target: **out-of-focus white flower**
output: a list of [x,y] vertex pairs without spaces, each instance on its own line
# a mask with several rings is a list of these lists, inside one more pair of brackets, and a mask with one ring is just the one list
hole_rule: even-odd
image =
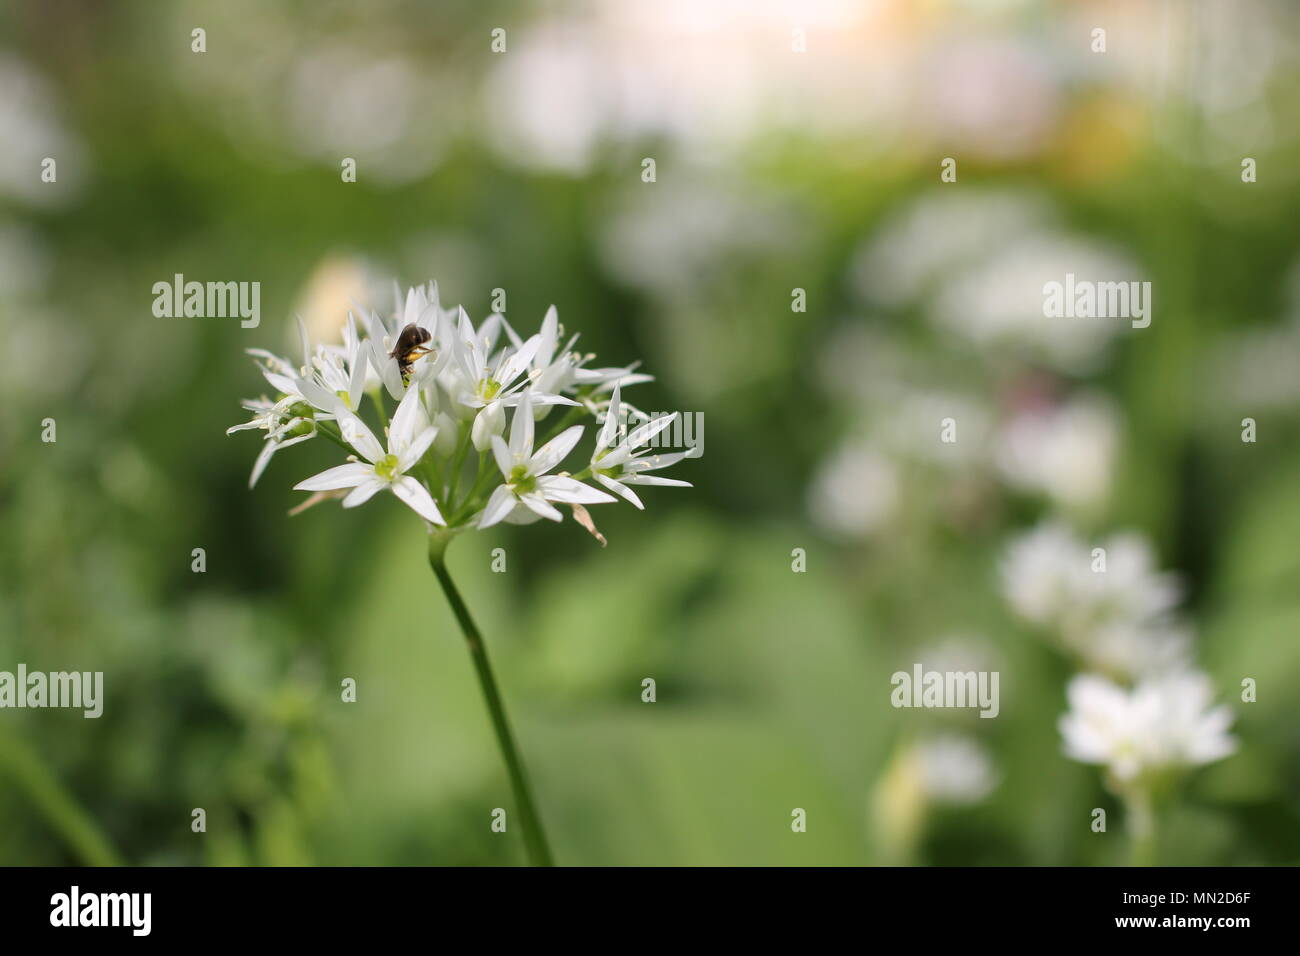
[[[76,194],[85,178],[84,150],[79,140],[57,121],[58,110],[56,96],[45,80],[22,61],[9,55],[0,55],[0,88],[5,91],[0,100],[0,141],[6,145],[0,151],[0,193],[15,197],[30,205],[53,206],[64,203]],[[42,181],[42,163],[47,159],[55,159],[57,178],[54,182]]]
[[1124,679],[1161,672],[1186,660],[1189,638],[1171,622],[1171,613],[1181,595],[1176,576],[1156,571],[1151,546],[1137,534],[1117,534],[1104,541],[1105,571],[1090,549],[1062,523],[1048,522],[1017,538],[1009,546],[1001,568],[1003,589],[1009,603],[1020,617],[1051,632],[1063,649],[1080,657],[1087,666]]
[[1080,652],[1090,665],[1102,673],[1130,677],[1168,673],[1185,668],[1191,657],[1192,642],[1190,632],[1165,615],[1148,621],[1118,620],[1100,625],[1078,640]]
[[959,805],[975,803],[985,798],[997,784],[998,776],[985,749],[969,737],[948,734],[926,739],[916,745],[916,757],[924,791],[934,802]]
[[1293,412],[1300,403],[1300,376],[1295,375],[1295,356],[1300,354],[1300,313],[1288,322],[1259,329],[1233,330],[1221,349],[1216,349],[1212,358],[1214,387],[1205,389],[1201,397],[1207,407],[1218,407],[1225,395],[1230,396],[1235,403],[1251,409],[1275,408]]
[[924,311],[939,330],[987,349],[1015,348],[1032,358],[1068,372],[1086,371],[1095,365],[1109,341],[1130,325],[1121,319],[1048,318],[1043,315],[1043,285],[1072,273],[1083,279],[1118,281],[1139,278],[1137,266],[1123,254],[1097,242],[1068,233],[1057,221],[1050,202],[1036,193],[1001,190],[966,193],[941,188],[918,199],[886,221],[858,254],[854,282],[864,301],[896,309],[910,306]]
[[1002,349],[1012,345],[1032,358],[1067,372],[1083,372],[1094,367],[1109,341],[1131,326],[1122,318],[1052,318],[1044,315],[1043,285],[1051,281],[1063,282],[1068,272],[1087,280],[1126,281],[1141,278],[1136,265],[1115,251],[1093,241],[1053,231],[1044,231],[1017,237],[1008,244],[990,247],[988,257],[945,282],[932,304],[931,313],[936,326],[985,348]]
[[993,425],[991,412],[981,400],[973,396],[940,388],[925,391],[915,388],[905,388],[899,391],[896,404],[883,413],[877,424],[880,441],[889,449],[914,459],[949,468],[964,468],[972,464],[988,462]]
[[[921,661],[927,671],[950,672],[985,671],[1000,670],[998,655],[987,639],[980,635],[962,632],[943,634],[932,644],[927,645],[907,660]],[[905,662],[900,661],[898,666],[905,666]]]
[[1062,406],[1022,411],[1004,426],[998,436],[995,457],[1001,473],[1014,487],[1043,493],[1062,505],[1071,508],[1087,507],[1103,500],[1109,491],[1118,439],[1118,426],[1113,408],[1101,399],[1074,399]]
[[854,284],[865,301],[896,307],[921,299],[935,290],[944,278],[985,258],[991,251],[1029,232],[1040,232],[1051,220],[1051,208],[1045,199],[1037,194],[1007,190],[954,190],[943,188],[922,194],[888,218],[858,253],[854,273]]
[[894,512],[899,497],[899,479],[897,469],[889,458],[867,443],[860,442],[840,447],[820,467],[812,482],[808,497],[808,505],[813,518],[823,528],[834,533],[851,536],[868,535],[880,529]]
[[616,277],[658,296],[677,294],[715,280],[720,269],[752,257],[765,259],[798,242],[799,225],[792,209],[770,198],[761,191],[710,177],[702,183],[693,181],[656,183],[652,193],[643,189],[629,189],[616,199],[603,227],[599,251],[607,267]]
[[1123,787],[1171,772],[1216,761],[1236,751],[1236,741],[1227,732],[1234,718],[1228,706],[1210,707],[1213,694],[1210,680],[1202,672],[1186,671],[1143,681],[1129,690],[1093,674],[1074,677],[1067,690],[1070,710],[1060,718],[1059,725],[1067,755],[1082,762],[1105,765],[1117,785]]
[[1134,533],[1115,535],[1105,542],[1106,571],[1093,571],[1094,559],[1090,550],[1061,522],[1048,522],[1013,540],[1003,564],[1003,581],[1010,604],[1026,619],[1040,625],[1088,620],[1113,616],[1123,619],[1144,619],[1170,610],[1178,601],[1179,589],[1175,575],[1155,571],[1153,554],[1147,541]]

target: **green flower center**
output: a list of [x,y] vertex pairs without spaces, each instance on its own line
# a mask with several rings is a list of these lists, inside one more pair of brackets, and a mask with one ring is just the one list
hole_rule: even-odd
[[489,401],[495,398],[500,391],[502,387],[501,383],[491,378],[487,378],[481,385],[481,397],[485,400]]
[[377,475],[381,478],[388,481],[392,481],[394,477],[399,464],[398,456],[392,454],[388,454],[374,464],[374,468]]
[[528,473],[526,465],[520,464],[513,467],[506,483],[519,495],[530,493],[536,489],[536,479]]

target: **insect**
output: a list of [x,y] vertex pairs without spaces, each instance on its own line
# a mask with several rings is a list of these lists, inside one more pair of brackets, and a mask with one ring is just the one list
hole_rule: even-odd
[[410,376],[415,360],[434,351],[427,345],[432,337],[429,330],[412,322],[407,325],[399,335],[390,356],[397,360],[403,384],[409,384]]

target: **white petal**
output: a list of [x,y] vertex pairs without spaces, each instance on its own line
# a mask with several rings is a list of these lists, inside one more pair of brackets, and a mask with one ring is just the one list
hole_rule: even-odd
[[[534,407],[558,405],[578,406],[580,403],[558,394],[538,391],[533,391],[531,387],[529,389],[531,402]],[[516,406],[522,393],[514,393],[499,399],[507,406]]]
[[495,489],[483,511],[478,528],[483,529],[500,522],[513,510],[517,503],[517,499],[511,490],[504,484]]
[[595,452],[599,452],[612,445],[619,426],[620,388],[616,384],[606,413],[606,417],[597,441]]
[[315,437],[314,429],[312,432],[285,440],[279,441],[279,448],[286,448],[298,443],[309,440]]
[[608,503],[616,500],[613,496],[588,486],[572,478],[556,476],[545,476],[537,480],[538,489],[546,499],[564,503]]
[[[358,340],[349,357],[351,374],[349,382],[349,396],[355,396],[354,400],[359,404],[364,393],[369,363],[367,346]],[[353,329],[353,335],[356,335],[355,326],[355,320],[350,316],[349,321]]]
[[642,474],[631,474],[622,476],[621,480],[628,484],[686,487],[694,487],[691,483],[680,480]]
[[523,343],[517,351],[505,361],[498,372],[497,379],[503,387],[508,386],[526,370],[540,345],[540,338],[535,335]]
[[280,393],[287,395],[296,396],[300,394],[297,386],[293,379],[285,375],[279,374],[264,368],[262,371],[265,379]]
[[402,318],[402,327],[415,323],[425,303],[422,290],[412,287],[407,290]]
[[521,459],[525,459],[531,456],[534,442],[534,419],[530,391],[526,389],[523,393],[513,415],[509,445],[510,452]]
[[562,520],[562,514],[545,500],[538,492],[531,492],[520,496],[519,500],[531,511],[543,517],[557,522]]
[[337,418],[342,437],[370,462],[376,462],[385,456],[385,451],[368,427],[355,413],[339,405],[336,410]]
[[492,436],[492,449],[496,463],[503,476],[508,478],[515,464],[506,444],[499,436]]
[[684,452],[675,452],[664,454],[660,454],[637,458],[627,463],[626,470],[633,473],[638,473],[666,468],[684,459],[700,457],[692,450]]
[[428,423],[427,416],[424,412],[418,388],[409,388],[399,403],[390,423],[388,441],[390,451],[400,454],[401,450],[409,446],[417,434],[424,430]]
[[318,491],[354,487],[374,476],[374,468],[360,463],[347,463],[327,470],[300,482],[294,486],[294,490]]
[[529,471],[535,475],[544,475],[561,462],[568,455],[579,440],[586,426],[576,425],[567,429],[544,446],[533,455],[529,464]]
[[364,503],[389,483],[378,478],[374,478],[358,485],[342,500],[342,508],[352,508]]
[[485,451],[491,446],[493,438],[500,435],[504,431],[505,417],[504,407],[498,402],[494,401],[483,406],[475,416],[471,429],[471,439],[476,451]]
[[323,411],[334,411],[336,406],[342,403],[340,397],[312,380],[305,378],[298,378],[295,383],[298,392],[315,407]]
[[272,456],[278,448],[278,443],[273,440],[268,438],[265,443],[256,460],[250,477],[249,484],[250,489],[256,484],[269,462]]
[[303,367],[309,367],[311,363],[311,351],[309,338],[306,327],[301,315],[297,315],[296,320],[299,333],[301,347],[303,354]]
[[437,428],[432,426],[425,429],[399,454],[399,464],[398,469],[399,473],[405,473],[417,464],[432,444],[437,434]]
[[662,416],[637,428],[628,436],[626,444],[633,448],[637,448],[648,443],[657,434],[672,423],[677,416],[677,411],[668,415]]
[[380,377],[392,398],[400,401],[404,393],[404,389],[397,361],[384,351],[379,339],[372,336],[368,341],[369,347],[369,360],[376,372]]
[[634,491],[620,482],[603,475],[598,474],[594,476],[597,481],[608,489],[624,498],[639,509],[644,510],[644,506]]
[[558,343],[558,313],[555,306],[551,304],[546,313],[539,333],[540,345],[537,356],[539,366],[546,366],[551,363]]
[[396,495],[421,516],[432,523],[442,526],[446,523],[433,499],[426,488],[411,476],[403,476],[391,484],[392,491]]

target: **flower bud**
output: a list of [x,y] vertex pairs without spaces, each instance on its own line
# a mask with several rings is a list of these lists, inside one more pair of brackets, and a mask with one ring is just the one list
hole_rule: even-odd
[[457,422],[444,412],[439,412],[436,416],[434,422],[438,429],[434,442],[434,449],[441,457],[450,458],[454,455],[457,444]]
[[285,440],[311,434],[315,432],[315,422],[310,418],[303,418],[299,417],[292,420],[290,426],[285,430],[281,436],[281,440]]
[[476,450],[481,451],[488,450],[491,446],[491,438],[495,435],[500,435],[504,432],[505,422],[505,416],[504,409],[499,402],[491,402],[480,410],[473,423],[471,433],[472,442]]

